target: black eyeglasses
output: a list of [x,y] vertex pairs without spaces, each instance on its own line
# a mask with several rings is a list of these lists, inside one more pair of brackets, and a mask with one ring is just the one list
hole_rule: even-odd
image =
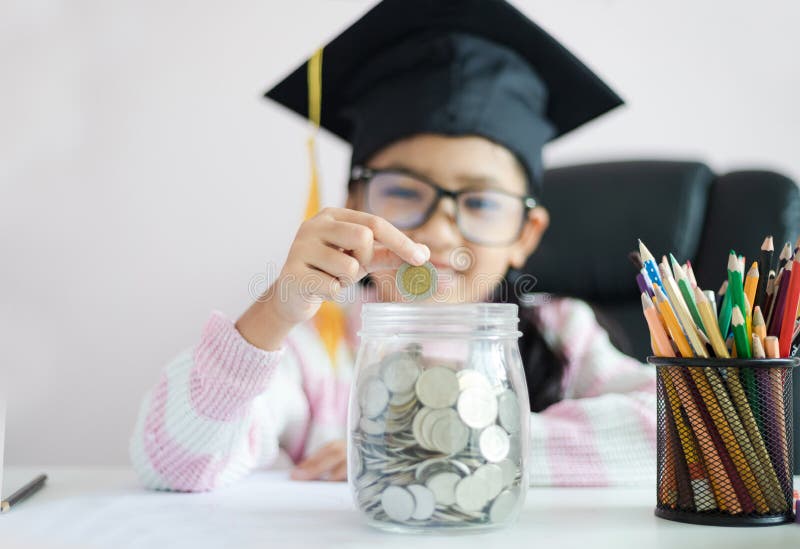
[[418,228],[429,220],[443,197],[452,198],[456,206],[455,221],[460,231],[467,240],[481,245],[498,246],[511,244],[518,239],[524,226],[529,210],[538,205],[534,197],[517,195],[495,188],[468,188],[455,191],[446,189],[424,177],[402,169],[372,169],[361,166],[353,166],[351,173],[351,183],[362,183],[366,185],[365,204],[368,212],[384,218],[400,229],[407,230]]

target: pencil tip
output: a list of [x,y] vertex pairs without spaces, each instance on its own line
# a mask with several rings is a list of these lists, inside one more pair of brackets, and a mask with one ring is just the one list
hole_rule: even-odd
[[742,313],[738,305],[733,307],[731,320],[732,324],[736,326],[743,325],[745,321]]

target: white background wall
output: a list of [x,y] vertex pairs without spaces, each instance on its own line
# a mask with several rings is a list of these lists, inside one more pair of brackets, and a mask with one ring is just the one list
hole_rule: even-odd
[[[0,362],[7,374],[2,386],[9,399],[6,451],[8,464],[122,464],[140,398],[172,355],[195,342],[208,311],[216,307],[235,317],[249,304],[248,282],[271,262],[279,269],[302,214],[307,177],[305,157],[306,126],[287,112],[260,99],[261,92],[373,4],[365,0],[207,1],[5,0],[0,6]],[[706,159],[717,170],[754,166],[773,168],[800,179],[798,147],[800,71],[798,67],[800,4],[794,1],[698,0],[528,0],[516,5],[568,45],[627,99],[628,105],[547,148],[550,166],[591,159],[651,156]],[[348,149],[332,138],[323,138],[321,154],[325,204],[342,205]]]

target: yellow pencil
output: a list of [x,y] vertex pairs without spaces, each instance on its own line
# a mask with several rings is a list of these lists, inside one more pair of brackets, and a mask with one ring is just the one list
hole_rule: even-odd
[[695,292],[696,302],[704,324],[706,327],[712,347],[718,358],[731,358],[720,332],[716,316],[713,312],[709,300],[699,288],[695,288]]
[[682,357],[693,357],[694,353],[681,328],[669,302],[659,286],[654,287],[655,292],[656,304],[666,324],[671,337],[678,347],[679,352]]
[[708,358],[708,354],[697,334],[698,329],[678,288],[674,279],[668,269],[661,268],[662,281],[669,297],[670,302],[685,333],[696,356]]
[[759,306],[755,306],[753,314],[752,327],[752,333],[760,338],[763,347],[764,340],[767,336],[766,324],[763,315],[761,308]]
[[745,294],[744,301],[746,310],[745,313],[745,320],[746,332],[749,340],[752,334],[752,309],[751,302]]

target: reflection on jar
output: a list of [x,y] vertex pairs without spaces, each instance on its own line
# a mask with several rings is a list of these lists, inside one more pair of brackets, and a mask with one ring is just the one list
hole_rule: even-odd
[[348,477],[357,507],[372,526],[401,531],[427,531],[437,529],[481,530],[513,523],[526,496],[529,402],[517,340],[517,305],[480,303],[458,305],[370,303],[362,311],[361,343],[349,408]]

